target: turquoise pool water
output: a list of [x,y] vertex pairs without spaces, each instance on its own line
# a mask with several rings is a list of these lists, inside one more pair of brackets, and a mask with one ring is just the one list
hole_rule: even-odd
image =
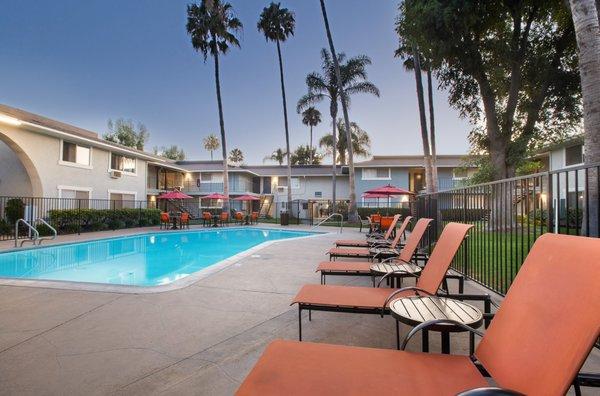
[[311,235],[316,233],[248,228],[236,229],[205,230],[155,233],[44,247],[33,249],[0,253],[0,278],[38,279],[143,286],[152,286],[168,284],[267,241],[271,241]]

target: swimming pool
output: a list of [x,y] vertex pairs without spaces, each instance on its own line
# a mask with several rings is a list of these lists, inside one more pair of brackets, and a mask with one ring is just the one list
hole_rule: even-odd
[[307,236],[317,234],[310,232],[247,228],[233,228],[214,230],[198,230],[152,233],[30,249],[0,253],[0,278],[10,278],[99,283],[113,285],[146,286],[166,285],[176,281],[265,242]]

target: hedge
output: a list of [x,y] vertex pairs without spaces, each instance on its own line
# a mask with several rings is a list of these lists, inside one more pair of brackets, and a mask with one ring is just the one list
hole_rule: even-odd
[[59,234],[65,234],[83,232],[109,230],[156,225],[160,223],[160,209],[127,209],[83,209],[49,210],[49,223],[56,228]]

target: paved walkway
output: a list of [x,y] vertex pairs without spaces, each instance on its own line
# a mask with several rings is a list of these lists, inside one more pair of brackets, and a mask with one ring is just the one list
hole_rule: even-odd
[[[293,241],[282,241],[267,247],[251,257],[245,258],[225,269],[183,289],[155,294],[122,294],[4,286],[0,287],[0,394],[38,395],[51,394],[192,394],[225,395],[232,394],[260,355],[267,343],[276,338],[297,339],[297,308],[289,306],[290,300],[303,283],[319,283],[319,277],[314,271],[317,262],[325,259],[324,253],[338,234]],[[304,340],[387,348],[395,348],[394,321],[389,317],[315,312],[310,324],[305,317]],[[369,278],[331,277],[331,283],[369,285]],[[452,335],[452,352],[467,353],[466,336]],[[596,350],[586,363],[598,372],[600,368],[600,355]],[[344,237],[360,237],[356,230],[345,230]],[[439,351],[438,338],[432,335],[432,351]],[[480,292],[475,285],[468,284],[469,292]],[[411,346],[416,350],[421,347],[418,337]],[[89,235],[68,237],[74,239],[87,238]],[[409,331],[409,327],[402,327],[403,335]]]

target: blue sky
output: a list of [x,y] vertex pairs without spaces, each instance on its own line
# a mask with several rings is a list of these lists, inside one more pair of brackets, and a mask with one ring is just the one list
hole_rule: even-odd
[[[0,18],[0,102],[102,133],[106,131],[107,119],[123,117],[143,122],[152,134],[146,148],[177,143],[185,149],[188,158],[208,158],[209,154],[202,148],[202,138],[212,132],[219,134],[215,93],[213,62],[204,63],[202,57],[193,50],[185,29],[187,1],[171,0],[120,1],[114,0],[67,0],[36,3],[12,0],[3,2]],[[381,98],[364,95],[353,98],[349,116],[371,135],[373,155],[416,154],[422,153],[413,73],[404,71],[399,60],[392,56],[398,40],[393,30],[397,1],[327,0],[327,6],[336,49],[349,55],[366,54],[374,61],[368,70],[369,79],[381,89]],[[247,163],[258,163],[274,149],[285,145],[276,49],[256,29],[257,19],[267,0],[230,0],[244,26],[240,49],[234,48],[222,61],[221,79],[229,149],[238,147],[244,151]],[[308,143],[308,130],[295,112],[296,100],[306,92],[305,75],[320,68],[319,50],[327,45],[318,0],[288,0],[281,3],[296,13],[296,34],[283,47],[292,147]],[[435,92],[439,154],[466,153],[469,124],[447,105],[445,92]],[[324,114],[324,122],[315,128],[316,139],[329,131],[328,105],[324,102],[319,108]]]

